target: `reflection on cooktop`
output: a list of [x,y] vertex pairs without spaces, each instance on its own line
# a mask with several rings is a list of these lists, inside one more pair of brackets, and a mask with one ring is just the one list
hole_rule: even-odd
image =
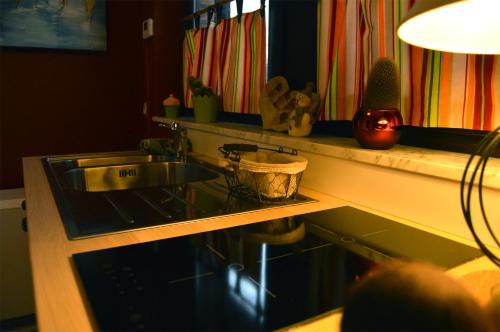
[[[158,241],[73,255],[76,266],[99,329],[106,331],[157,330],[245,330],[258,331],[279,329],[340,307],[343,303],[346,289],[361,276],[398,253],[383,251],[387,247],[369,248],[362,240],[366,234],[375,236],[373,228],[379,219],[350,220],[359,226],[357,231],[347,227],[349,216],[359,217],[358,210],[350,208],[340,208],[305,215]],[[456,253],[464,261],[480,255],[480,251],[443,239],[445,247],[451,245],[461,247]],[[383,228],[392,228],[388,220]],[[398,257],[410,258],[406,253]],[[435,238],[432,243],[440,245]]]
[[305,224],[291,219],[284,219],[247,226],[88,253],[73,255],[100,330],[272,330],[295,323],[341,306],[346,287],[376,264],[369,260],[306,232]]

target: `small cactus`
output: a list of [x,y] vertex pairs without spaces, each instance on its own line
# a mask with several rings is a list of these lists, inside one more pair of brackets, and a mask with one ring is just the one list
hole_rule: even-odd
[[190,88],[193,93],[194,96],[210,96],[214,95],[213,90],[209,87],[204,86],[202,82],[198,79],[192,76],[191,75],[188,79],[188,83]]
[[380,58],[374,65],[369,76],[366,89],[365,104],[365,109],[399,109],[400,95],[400,79],[397,67],[392,59],[384,58]]

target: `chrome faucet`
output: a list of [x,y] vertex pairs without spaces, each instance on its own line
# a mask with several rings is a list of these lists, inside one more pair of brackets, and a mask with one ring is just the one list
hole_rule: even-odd
[[187,129],[182,127],[178,122],[172,121],[170,125],[160,124],[160,126],[170,128],[174,135],[174,145],[175,155],[176,161],[187,162],[187,153],[188,149],[187,134]]

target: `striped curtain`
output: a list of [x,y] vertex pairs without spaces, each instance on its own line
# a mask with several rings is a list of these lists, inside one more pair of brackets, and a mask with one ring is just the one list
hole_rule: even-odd
[[187,79],[190,75],[201,79],[204,84],[211,87],[221,97],[224,111],[238,113],[259,114],[258,100],[265,83],[265,70],[266,38],[265,19],[261,16],[260,11],[250,13],[242,14],[240,23],[236,18],[223,20],[217,25],[212,25],[207,28],[194,29],[186,31],[184,41],[184,61],[183,68],[184,104],[188,107],[192,107],[191,92],[187,84]]
[[216,35],[216,27],[213,23],[208,26],[197,29],[191,29],[186,31],[183,43],[183,78],[184,106],[192,108],[192,94],[187,82],[190,76],[200,78],[204,85],[210,87],[217,92],[218,78],[218,67],[219,63],[218,58]]
[[500,56],[455,54],[428,50],[408,45],[397,38],[396,31],[399,23],[414,3],[414,0],[319,0],[318,12],[318,88],[321,96],[325,102],[319,120],[350,120],[362,104],[364,90],[369,72],[376,60],[381,57],[388,57],[394,60],[401,73],[401,94],[400,107],[405,125],[490,130],[500,125]]
[[266,53],[266,39],[265,18],[261,15],[259,10],[248,14],[243,14],[239,24],[236,17],[229,20],[225,20],[217,26],[219,39],[223,41],[220,48],[221,52],[220,57],[221,94],[223,101],[223,107],[226,112],[259,114],[258,100],[265,83]]

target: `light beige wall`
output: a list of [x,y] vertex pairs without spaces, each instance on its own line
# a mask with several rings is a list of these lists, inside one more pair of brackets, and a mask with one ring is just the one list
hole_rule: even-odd
[[[303,177],[302,185],[322,193],[333,196],[427,226],[471,240],[473,238],[465,222],[460,205],[460,186],[459,182],[436,177],[423,175],[365,163],[326,156],[304,151],[299,151],[300,155],[308,159],[309,163]],[[193,145],[193,151],[205,154],[219,154],[216,148],[225,143],[249,143],[263,145],[259,142],[249,142],[233,138],[193,129],[188,129],[188,135]],[[486,188],[484,196],[490,220],[498,220],[500,213],[500,191]],[[483,240],[489,244],[493,245],[493,241],[482,224],[477,226]],[[473,214],[473,220],[482,220],[480,212],[477,208]]]
[[8,208],[6,209],[0,209],[0,320],[4,320],[32,314],[35,312],[31,273],[28,248],[28,239],[27,234],[21,228],[21,219],[25,216],[25,212],[19,208]]

